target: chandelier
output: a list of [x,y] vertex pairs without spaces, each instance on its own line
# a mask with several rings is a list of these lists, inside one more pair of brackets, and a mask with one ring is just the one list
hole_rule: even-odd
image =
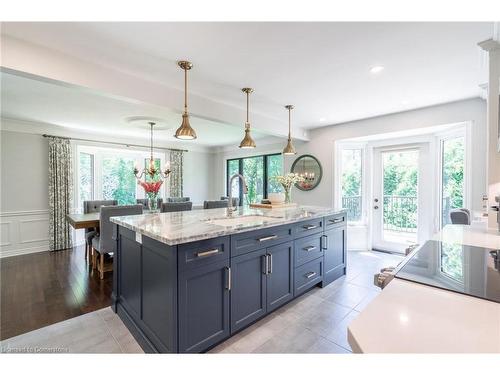
[[147,122],[150,126],[150,157],[148,165],[144,167],[144,168],[139,174],[139,169],[136,167],[134,167],[134,174],[137,179],[141,180],[143,176],[149,176],[152,180],[156,177],[160,177],[162,179],[166,179],[169,175],[171,173],[170,166],[168,162],[166,162],[165,170],[163,171],[155,166],[155,161],[153,153],[153,128],[155,124],[154,122]]

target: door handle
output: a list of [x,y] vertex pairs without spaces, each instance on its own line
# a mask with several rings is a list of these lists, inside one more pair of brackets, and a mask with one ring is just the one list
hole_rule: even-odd
[[268,272],[270,274],[272,274],[273,268],[272,258],[272,254],[268,254],[267,257],[268,255],[268,261],[269,265]]
[[231,268],[229,267],[225,267],[226,275],[226,287],[225,285],[226,290],[230,291],[231,289]]
[[316,272],[310,272],[308,273],[304,276],[308,279],[309,279],[315,276],[316,274]]
[[303,251],[310,252],[316,249],[316,247],[314,246],[308,246],[302,249],[305,250]]
[[264,237],[258,239],[259,242],[263,242],[271,240],[278,238],[278,236],[276,235],[273,235]]
[[263,274],[266,275],[268,274],[268,266],[267,255],[262,255],[262,262]]

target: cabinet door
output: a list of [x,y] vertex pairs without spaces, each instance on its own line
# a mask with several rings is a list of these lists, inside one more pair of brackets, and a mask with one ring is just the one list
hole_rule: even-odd
[[279,307],[293,298],[293,242],[289,242],[284,244],[274,246],[267,249],[268,259],[267,290],[267,313]]
[[324,271],[323,286],[324,286],[345,274],[346,260],[346,226],[345,225],[330,230],[326,232],[323,238],[324,260]]
[[214,263],[182,272],[179,276],[178,290],[179,310],[178,316],[179,326],[179,352],[196,353],[202,352],[228,337],[230,333],[229,324],[229,298],[230,278],[229,260]]
[[262,249],[247,254],[235,257],[231,259],[231,333],[235,332],[247,326],[262,316],[266,313],[266,249]]

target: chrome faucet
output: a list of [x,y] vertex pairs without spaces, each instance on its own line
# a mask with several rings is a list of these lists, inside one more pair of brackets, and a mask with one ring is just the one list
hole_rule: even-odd
[[240,178],[243,184],[243,194],[247,194],[248,189],[247,186],[245,178],[240,174],[234,174],[230,179],[228,185],[229,198],[228,203],[228,213],[229,217],[237,208],[233,207],[232,198],[232,183],[235,178]]

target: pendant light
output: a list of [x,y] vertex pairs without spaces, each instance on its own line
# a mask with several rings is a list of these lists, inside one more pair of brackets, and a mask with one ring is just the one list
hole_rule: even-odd
[[253,92],[253,88],[243,88],[242,91],[247,94],[246,95],[246,110],[245,135],[239,146],[239,148],[245,149],[254,148],[256,147],[255,141],[252,138],[250,132],[249,111],[249,94]]
[[184,78],[185,84],[184,91],[184,112],[182,116],[182,123],[180,127],[176,131],[174,136],[179,139],[184,140],[192,140],[197,138],[196,132],[191,126],[189,122],[189,117],[187,109],[187,71],[191,69],[193,65],[188,61],[179,61],[178,64],[180,68],[184,70]]
[[286,147],[283,150],[283,155],[295,155],[296,151],[293,145],[291,137],[291,110],[295,107],[292,105],[287,105],[284,107],[288,110],[289,114],[289,126],[288,139]]

